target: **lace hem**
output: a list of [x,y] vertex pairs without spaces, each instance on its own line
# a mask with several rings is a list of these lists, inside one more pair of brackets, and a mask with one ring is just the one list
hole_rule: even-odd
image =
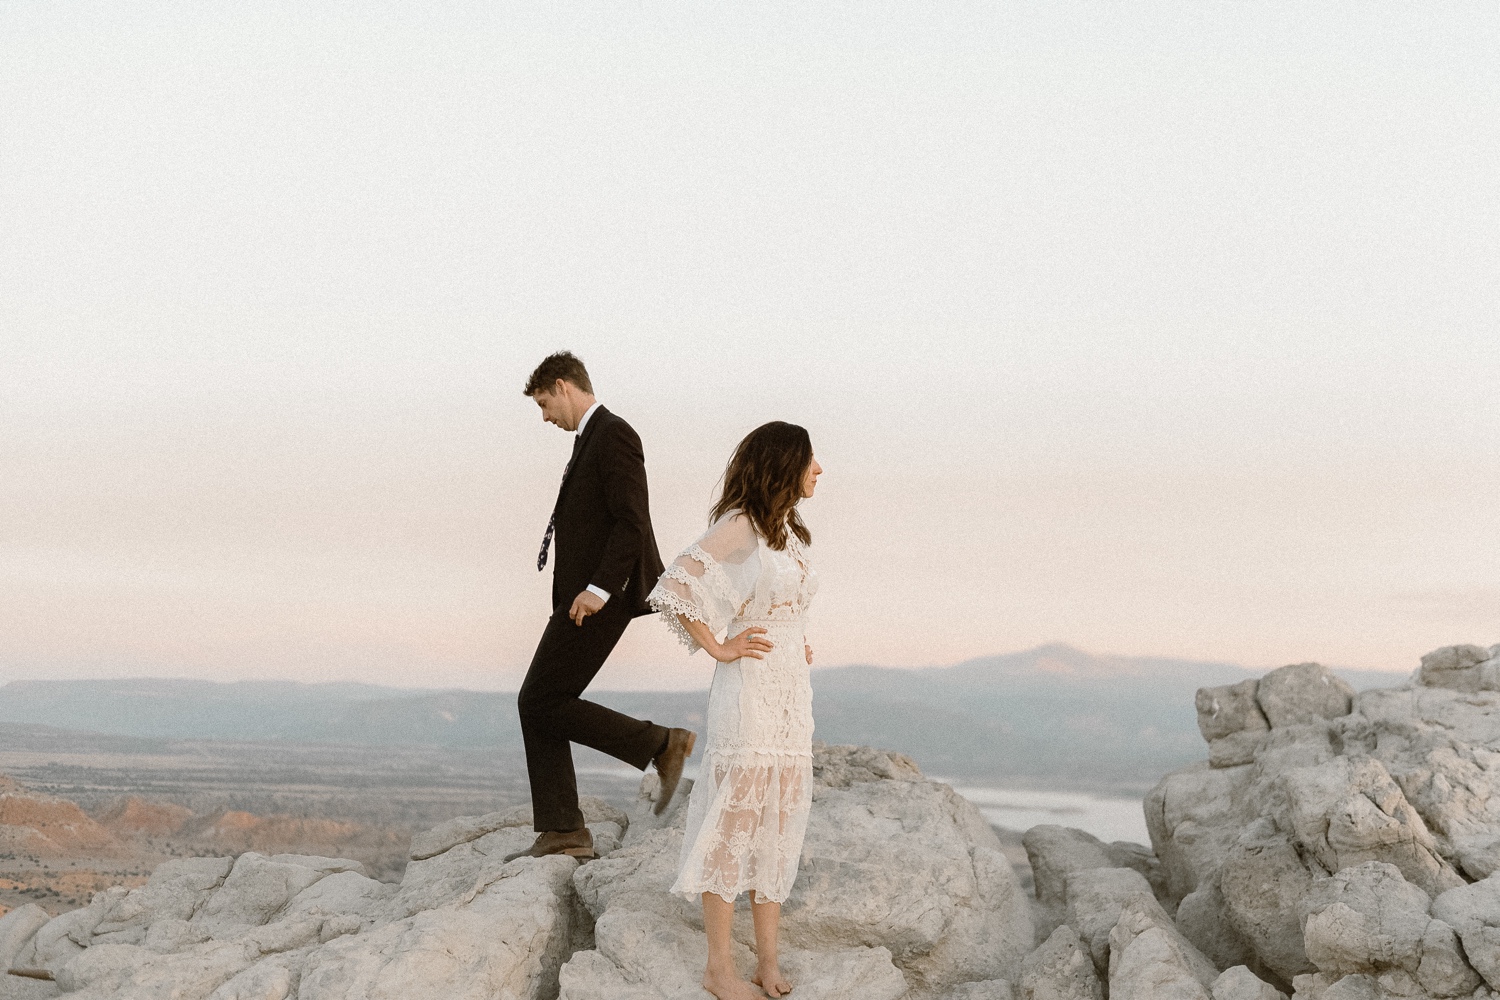
[[647,598],[648,604],[658,611],[669,628],[683,645],[687,647],[690,653],[695,652],[702,648],[682,624],[677,616],[680,615],[691,620],[707,624],[698,608],[688,601],[668,591],[656,589]]
[[784,903],[791,893],[778,887],[768,888],[757,879],[741,884],[737,882],[733,885],[725,884],[723,880],[717,879],[706,880],[701,884],[692,884],[684,877],[679,877],[669,891],[674,894],[680,895],[691,900],[698,900],[703,893],[711,893],[732,904],[741,893],[754,891],[760,900],[778,903]]

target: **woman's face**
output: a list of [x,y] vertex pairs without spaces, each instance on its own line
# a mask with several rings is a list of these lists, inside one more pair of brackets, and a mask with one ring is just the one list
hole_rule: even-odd
[[804,474],[801,491],[802,498],[812,498],[816,488],[817,478],[823,471],[815,456]]

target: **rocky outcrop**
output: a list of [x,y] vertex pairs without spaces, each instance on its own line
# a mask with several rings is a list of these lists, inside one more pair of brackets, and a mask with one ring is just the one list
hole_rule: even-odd
[[[634,998],[696,996],[706,947],[698,902],[668,894],[681,842],[685,800],[663,818],[650,814],[655,779],[647,778],[634,818],[597,800],[584,800],[584,812],[603,857],[584,866],[567,857],[502,861],[532,838],[529,808],[459,819],[413,837],[410,861],[398,885],[369,879],[358,862],[317,856],[244,853],[235,858],[178,859],[159,866],[145,886],[97,893],[90,905],[49,920],[34,908],[7,915],[0,929],[14,966],[49,970],[66,993],[93,1000],[171,996],[185,1000],[354,1000],[358,998]],[[898,755],[854,747],[818,747],[815,804],[799,878],[783,915],[783,967],[803,997],[1009,999],[1035,935],[1030,906],[996,836],[975,807]],[[748,911],[736,931],[741,962],[754,965]]]
[[[1023,836],[1036,897],[1027,900],[994,832],[976,808],[898,754],[857,747],[817,747],[814,806],[797,883],[783,910],[782,964],[803,999],[961,1000],[1500,1000],[1500,647],[1452,647],[1430,654],[1406,686],[1356,694],[1317,664],[1294,664],[1252,681],[1199,691],[1196,705],[1209,759],[1165,776],[1143,803],[1152,845],[1106,844],[1080,831],[1041,825]],[[698,901],[669,893],[682,840],[686,795],[662,818],[651,813],[656,780],[648,775],[631,815],[593,800],[583,807],[602,857],[585,865],[564,857],[502,861],[531,838],[529,809],[456,819],[415,837],[400,883],[376,882],[354,860],[248,851],[235,858],[178,859],[161,865],[143,887],[98,892],[89,905],[51,919],[34,905],[0,916],[0,960],[55,974],[59,988],[86,999],[363,1000],[374,998],[703,1000],[699,983],[706,946]],[[736,960],[747,973],[754,963],[751,915],[742,902],[734,930]]]
[[1500,991],[1500,875],[1492,875],[1482,881],[1449,890],[1435,900],[1432,907],[1433,916],[1451,926],[1460,938],[1466,955],[1475,969],[1493,989]]
[[1486,648],[1472,645],[1459,645],[1439,649],[1423,657],[1417,675],[1418,682],[1424,686],[1469,692],[1486,691],[1500,691],[1500,646]]
[[1134,870],[1150,881],[1160,897],[1166,895],[1159,864],[1147,848],[1126,842],[1104,843],[1084,831],[1053,825],[1037,825],[1025,832],[1022,839],[1033,874],[1038,939],[1043,939],[1065,920],[1067,905],[1067,878],[1077,872],[1096,869],[1125,868]]
[[26,904],[0,916],[0,970],[16,966],[16,959],[41,927],[50,921],[51,917],[45,910],[35,904]]
[[1212,1000],[1287,1000],[1286,995],[1261,979],[1244,965],[1228,967],[1212,984],[1211,991]]
[[[945,785],[925,780],[910,759],[865,748],[819,747],[814,805],[796,886],[783,909],[783,966],[801,996],[899,998],[914,989],[926,995],[987,996],[1009,990],[1034,939],[1030,908],[992,830],[975,808]],[[561,971],[561,995],[565,1000],[692,995],[707,951],[698,902],[669,894],[682,836],[682,807],[654,826],[644,797],[623,849],[579,869],[574,879],[580,899],[595,918],[596,948],[575,955]],[[749,911],[738,915],[736,929],[741,964],[752,968]]]
[[1018,985],[1019,1000],[1103,1000],[1103,989],[1089,953],[1074,930],[1067,923],[1061,923],[1041,945],[1023,960]]
[[1307,955],[1320,972],[1334,980],[1354,974],[1378,977],[1387,973],[1404,973],[1402,979],[1415,985],[1425,995],[1436,997],[1467,997],[1482,983],[1480,977],[1467,962],[1452,926],[1429,915],[1431,899],[1423,890],[1405,880],[1397,867],[1379,862],[1369,862],[1342,870],[1331,877],[1318,880],[1300,903]]
[[591,927],[571,888],[576,861],[562,857],[501,862],[504,855],[528,844],[532,835],[528,816],[520,823],[494,828],[426,860],[411,862],[399,886],[366,878],[359,862],[314,856],[242,854],[237,858],[185,858],[161,865],[144,887],[99,892],[87,907],[65,913],[31,930],[8,965],[50,971],[63,991],[90,1000],[168,997],[222,1000],[347,1000],[382,997],[543,998],[555,995],[557,971],[567,957],[590,940]]
[[1357,694],[1317,664],[1298,664],[1240,684],[1200,690],[1196,705],[1210,760],[1164,777],[1144,803],[1165,905],[1175,905],[1177,927],[1218,967],[1245,966],[1235,990],[1277,990],[1294,990],[1297,998],[1477,996],[1496,984],[1481,977],[1500,938],[1485,931],[1482,879],[1500,868],[1500,684],[1495,683],[1499,649],[1468,646],[1435,651],[1405,686]]

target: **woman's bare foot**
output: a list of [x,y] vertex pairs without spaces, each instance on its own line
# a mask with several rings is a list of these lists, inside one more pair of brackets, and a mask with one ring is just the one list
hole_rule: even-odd
[[703,977],[702,984],[703,988],[719,1000],[764,1000],[764,994],[733,972],[722,974],[708,969]]
[[750,981],[761,987],[770,997],[776,998],[784,996],[792,991],[793,987],[791,982],[782,975],[778,965],[773,965],[768,968],[760,967]]

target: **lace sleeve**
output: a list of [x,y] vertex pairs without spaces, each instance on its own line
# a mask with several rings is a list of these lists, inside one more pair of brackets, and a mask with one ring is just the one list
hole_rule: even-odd
[[677,616],[705,623],[716,636],[723,632],[754,591],[757,539],[747,517],[732,513],[717,521],[703,537],[689,547],[668,567],[647,598],[648,603],[660,613],[667,624],[691,652],[701,648],[682,625]]

